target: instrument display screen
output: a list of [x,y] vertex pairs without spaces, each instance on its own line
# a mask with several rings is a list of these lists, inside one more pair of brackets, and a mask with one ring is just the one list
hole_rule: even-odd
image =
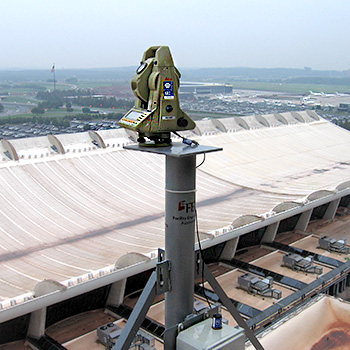
[[134,111],[136,110],[132,110],[122,118],[126,118],[133,121],[137,121],[138,118],[144,114],[142,112]]

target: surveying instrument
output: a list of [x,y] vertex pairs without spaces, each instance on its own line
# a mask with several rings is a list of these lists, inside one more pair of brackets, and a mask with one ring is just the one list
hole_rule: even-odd
[[[138,133],[138,144],[124,146],[125,150],[130,150],[165,155],[166,159],[165,175],[165,250],[158,249],[158,262],[136,304],[121,334],[114,345],[113,350],[128,350],[132,345],[138,330],[156,296],[165,294],[165,329],[163,340],[165,350],[244,350],[246,335],[257,350],[264,350],[231,301],[203,261],[201,249],[195,250],[195,234],[197,217],[196,206],[196,155],[223,150],[221,148],[201,145],[195,141],[182,137],[178,132],[195,129],[195,122],[180,108],[178,93],[180,74],[174,65],[168,46],[151,46],[144,54],[131,83],[132,89],[136,97],[135,105],[119,122],[120,126]],[[194,281],[200,278],[205,278],[211,286],[223,304],[240,326],[234,328],[226,324],[221,324],[221,304],[216,303],[196,312],[194,306]],[[172,132],[181,137],[183,142],[173,142],[170,136]]]
[[152,46],[143,55],[141,63],[131,81],[131,87],[136,98],[134,107],[123,116],[119,122],[120,126],[137,132],[139,136],[138,141],[140,145],[151,146],[167,146],[171,144],[171,132],[190,130],[195,129],[195,123],[186,113],[181,110],[179,103],[179,95],[178,91],[181,74],[174,65],[170,51],[167,46]]

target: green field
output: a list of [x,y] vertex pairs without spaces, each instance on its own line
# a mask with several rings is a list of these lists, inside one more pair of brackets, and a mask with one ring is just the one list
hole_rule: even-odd
[[[80,81],[75,84],[74,85],[82,89],[94,88],[111,86],[116,85],[121,85],[121,83],[120,82],[108,81]],[[128,83],[130,83],[129,81]]]
[[[10,84],[0,83],[0,95],[6,92],[10,94],[35,94],[40,90],[44,90],[48,89],[53,90],[54,87],[52,82],[38,82],[34,83],[27,82],[23,83],[18,83]],[[69,89],[71,88],[71,84],[61,83],[56,83],[56,89],[60,89],[62,90]]]
[[21,96],[19,95],[13,96],[9,95],[11,96],[7,96],[5,100],[3,101],[4,103],[8,102],[23,103],[28,103],[28,102],[37,104],[39,102],[33,97],[35,96]]

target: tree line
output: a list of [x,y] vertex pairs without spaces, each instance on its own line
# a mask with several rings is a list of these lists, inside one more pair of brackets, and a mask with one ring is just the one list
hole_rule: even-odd
[[337,125],[342,127],[350,131],[350,118],[343,118],[340,120],[334,120],[333,122]]
[[[117,99],[114,97],[97,97],[93,96],[92,90],[88,89],[79,89],[75,90],[71,90],[39,91],[36,96],[37,100],[38,99],[43,101],[38,103],[38,108],[42,109],[40,111],[41,113],[43,109],[56,109],[61,107],[65,104],[69,104],[71,105],[66,107],[70,109],[72,105],[107,108],[125,109],[129,109],[133,106],[133,102],[129,100],[125,99]],[[38,111],[37,109],[32,113],[37,113]]]
[[75,105],[86,106],[98,108],[98,107],[105,108],[127,109],[129,109],[133,106],[133,102],[129,100],[123,99],[117,99],[114,97],[108,97],[97,98],[92,96],[90,97],[77,97],[70,99],[71,103]]

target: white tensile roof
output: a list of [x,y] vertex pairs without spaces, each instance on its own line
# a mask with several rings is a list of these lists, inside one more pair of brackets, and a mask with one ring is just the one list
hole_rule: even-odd
[[[53,153],[48,141],[37,142],[28,138],[25,142],[17,142],[18,161],[10,160],[4,153],[0,167],[0,284],[0,301],[5,305],[4,300],[32,291],[37,284],[45,279],[51,279],[69,285],[69,281],[111,265],[127,254],[138,253],[148,256],[164,245],[165,160],[163,156],[147,153],[123,150],[122,145],[132,142],[130,134],[119,130],[105,132],[98,132],[97,140],[104,139],[104,148],[91,141],[88,133],[77,134],[73,137],[57,136],[63,150],[69,145],[70,152]],[[201,122],[197,122],[197,127],[191,136],[203,145],[222,147],[224,151],[207,154],[205,161],[197,170],[197,202],[199,230],[204,238],[209,233],[232,224],[244,215],[260,216],[284,202],[302,201],[313,193],[331,193],[338,188],[350,187],[350,133],[319,117],[313,111],[263,116],[240,117],[238,122],[231,118],[202,122],[205,127],[201,132]],[[17,141],[6,141],[5,147],[15,154]],[[49,150],[48,154],[38,151],[37,147]],[[41,155],[37,157],[29,157],[30,152]],[[74,146],[75,142],[79,147],[75,153]],[[196,163],[203,161],[200,154]]]

